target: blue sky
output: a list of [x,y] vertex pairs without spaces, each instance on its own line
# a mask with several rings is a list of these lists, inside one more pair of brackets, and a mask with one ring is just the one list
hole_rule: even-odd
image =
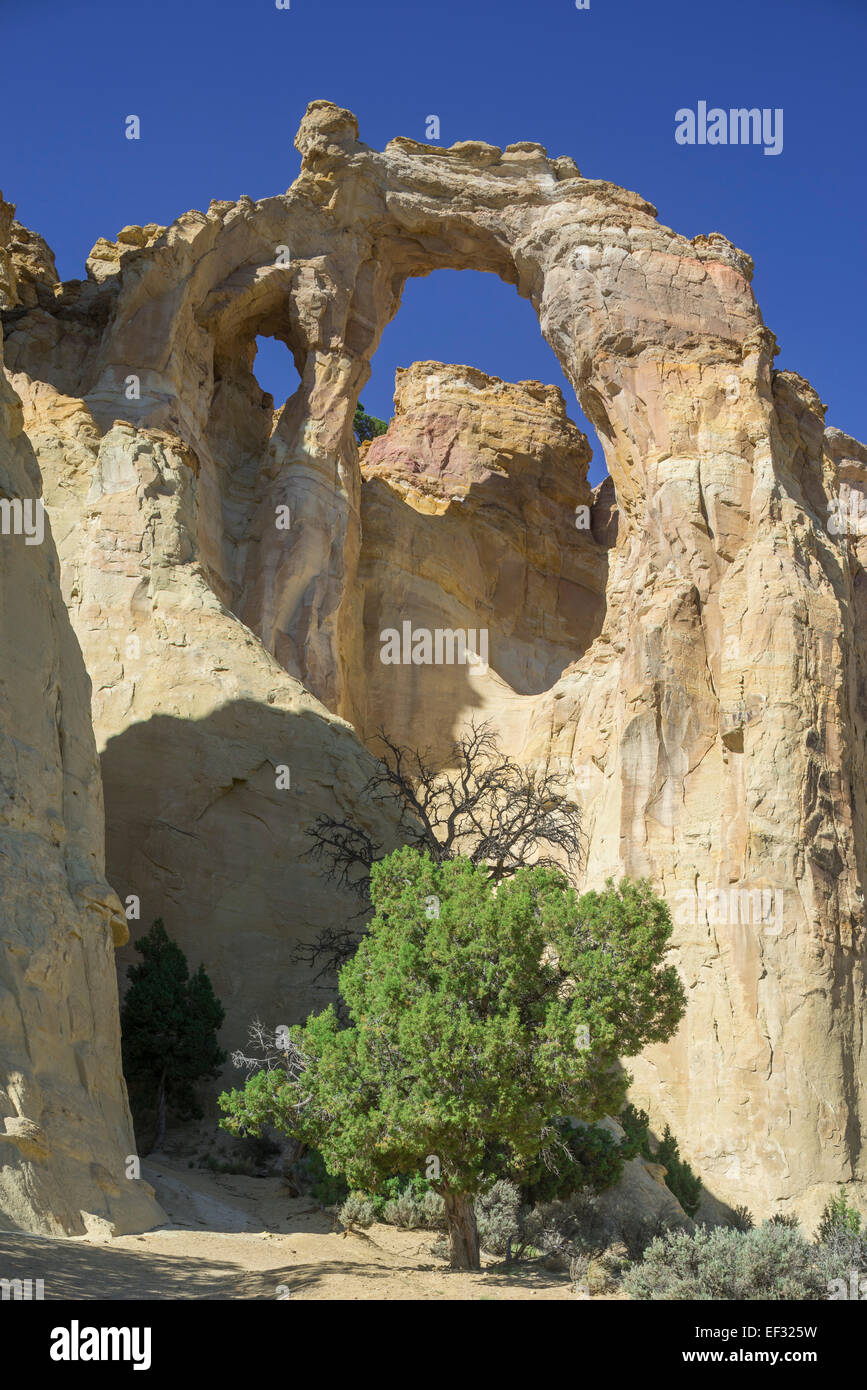
[[[1,187],[23,221],[47,237],[64,278],[81,277],[91,244],[130,223],[169,222],[191,206],[205,209],[212,198],[263,197],[287,189],[300,165],[292,140],[308,100],[325,97],[356,112],[363,141],[379,148],[397,134],[424,140],[427,115],[440,117],[442,145],[477,137],[502,146],[520,139],[540,141],[551,155],[571,154],[584,174],[634,188],[658,207],[661,221],[687,236],[718,230],[754,256],[756,297],[783,350],[776,363],[807,376],[829,407],[827,421],[867,440],[864,382],[865,218],[863,63],[867,44],[865,0],[692,0],[590,0],[590,10],[577,11],[573,0],[444,0],[440,3],[338,3],[334,0],[292,0],[289,11],[277,10],[272,0],[148,0],[35,5],[32,0],[0,0],[0,44],[4,57]],[[537,378],[560,383],[578,423],[581,413],[528,303],[492,275],[442,272],[408,284],[401,311],[384,336],[363,401],[372,414],[390,415],[395,367],[426,358],[466,362],[508,379]],[[784,147],[777,157],[751,146],[680,146],[674,140],[675,110],[707,105],[784,108]],[[257,377],[280,399],[295,387],[294,371],[280,344],[257,359]],[[124,117],[141,116],[142,140],[124,139]],[[597,481],[605,469],[596,457],[590,476]]]

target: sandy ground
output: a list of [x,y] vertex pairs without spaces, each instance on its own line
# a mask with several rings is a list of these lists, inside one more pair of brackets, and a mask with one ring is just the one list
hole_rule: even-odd
[[141,1235],[114,1238],[52,1239],[0,1232],[0,1278],[45,1279],[44,1299],[145,1300],[171,1299],[412,1300],[576,1300],[567,1275],[528,1264],[509,1267],[484,1257],[485,1269],[477,1274],[454,1273],[432,1251],[437,1234],[376,1225],[365,1232],[345,1232],[310,1199],[290,1199],[280,1179],[215,1174],[162,1160],[143,1164],[143,1175],[153,1186],[172,1224]]

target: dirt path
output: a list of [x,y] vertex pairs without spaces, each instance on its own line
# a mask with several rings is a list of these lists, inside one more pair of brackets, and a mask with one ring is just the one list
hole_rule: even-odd
[[378,1225],[363,1233],[336,1231],[330,1217],[308,1199],[289,1199],[279,1179],[222,1175],[162,1162],[144,1164],[144,1176],[153,1186],[172,1224],[141,1235],[115,1238],[49,1239],[0,1232],[0,1278],[45,1279],[45,1299],[147,1300],[158,1299],[424,1300],[569,1299],[575,1297],[567,1276],[531,1265],[509,1268],[492,1260],[480,1274],[451,1273],[444,1261],[431,1253],[437,1234]]

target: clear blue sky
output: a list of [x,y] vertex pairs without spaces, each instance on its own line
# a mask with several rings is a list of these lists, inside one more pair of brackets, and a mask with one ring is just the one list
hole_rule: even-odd
[[[82,277],[89,247],[129,223],[168,222],[190,207],[205,209],[212,198],[263,197],[287,189],[299,170],[293,137],[308,100],[325,97],[356,112],[363,141],[380,149],[395,134],[425,140],[425,117],[440,116],[442,145],[477,137],[502,146],[525,138],[575,158],[583,173],[634,188],[658,207],[661,221],[687,236],[718,230],[755,257],[757,299],[783,350],[776,364],[800,371],[829,405],[827,421],[867,440],[865,393],[865,62],[867,5],[864,0],[593,0],[588,11],[577,11],[573,0],[444,0],[440,3],[337,3],[333,0],[291,0],[291,10],[278,11],[272,0],[76,0],[45,6],[30,0],[0,0],[0,42],[4,71],[0,187],[25,222],[48,238],[63,278]],[[467,362],[507,379],[538,378],[562,385],[575,420],[583,418],[527,303],[492,275],[442,272],[408,284],[402,309],[385,334],[363,402],[374,415],[390,416],[395,367],[423,358]],[[784,152],[766,157],[760,147],[683,147],[674,142],[674,111],[703,100],[709,105],[784,108]],[[279,345],[256,360],[259,380],[280,399],[295,387],[293,371]],[[143,120],[140,142],[124,139],[124,117],[133,112]]]

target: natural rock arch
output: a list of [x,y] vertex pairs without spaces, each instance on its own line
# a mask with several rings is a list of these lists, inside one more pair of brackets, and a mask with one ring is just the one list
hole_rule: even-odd
[[[751,261],[720,236],[687,240],[659,226],[650,203],[609,183],[583,179],[570,159],[549,160],[541,146],[523,143],[504,150],[469,140],[444,151],[397,138],[381,154],[358,142],[355,117],[326,102],[313,102],[295,140],[304,157],[300,177],[283,198],[212,204],[208,214],[188,213],[142,247],[118,243],[113,258],[88,262],[104,289],[99,311],[109,316],[98,354],[90,354],[74,386],[109,422],[130,371],[141,379],[141,400],[124,405],[124,415],[137,425],[177,430],[198,453],[207,477],[205,438],[215,379],[259,332],[280,337],[292,351],[303,385],[276,429],[264,468],[277,476],[260,503],[263,516],[283,503],[298,516],[289,547],[282,536],[264,531],[257,576],[244,575],[246,595],[240,614],[277,655],[306,652],[306,680],[333,707],[344,708],[343,652],[347,625],[341,609],[357,551],[358,501],[350,422],[381,332],[397,311],[405,279],[439,268],[491,270],[533,302],[544,334],[602,439],[624,522],[638,525],[664,485],[657,466],[663,460],[694,463],[710,423],[717,458],[741,459],[744,451],[743,402],[752,400],[761,426],[773,346],[749,288]],[[744,478],[705,463],[700,490],[739,527],[745,502]],[[674,540],[675,560],[702,591],[716,566],[712,544],[693,558]],[[310,573],[312,595],[288,577],[299,570]],[[734,385],[743,404],[737,413],[725,409]],[[680,409],[685,392],[696,402],[690,412]],[[92,293],[81,307],[94,314]]]
[[[864,887],[865,824],[863,650],[856,629],[864,542],[832,537],[824,522],[842,470],[865,488],[860,446],[823,433],[822,405],[803,379],[772,371],[775,344],[750,291],[751,260],[718,234],[687,240],[659,224],[651,204],[611,184],[582,178],[571,159],[549,159],[540,145],[464,142],[445,150],[398,138],[379,153],[360,143],[354,116],[326,102],[312,102],[298,132],[302,174],[283,197],[214,204],[165,228],[126,229],[117,243],[98,243],[88,267],[94,280],[6,316],[11,370],[79,400],[103,430],[121,415],[141,438],[173,440],[186,534],[206,585],[331,710],[353,717],[353,685],[364,679],[355,578],[360,546],[359,475],[350,421],[383,327],[397,311],[405,278],[439,268],[491,270],[528,298],[586,413],[603,439],[620,515],[602,632],[550,692],[502,713],[511,749],[527,760],[557,757],[576,773],[590,840],[589,876],[648,874],[676,906],[684,891],[756,888],[785,895],[781,925],[719,919],[704,906],[677,926],[675,951],[692,1000],[687,1021],[673,1046],[651,1050],[634,1066],[639,1097],[674,1129],[714,1192],[765,1211],[780,1202],[814,1212],[838,1181],[862,1182]],[[216,371],[241,392],[244,345],[263,330],[284,339],[302,378],[266,446],[248,511],[239,518],[225,502],[236,459],[217,457],[225,434],[212,419]],[[288,539],[272,522],[283,504],[294,516]],[[141,381],[140,399],[128,401],[123,388],[131,372]]]

